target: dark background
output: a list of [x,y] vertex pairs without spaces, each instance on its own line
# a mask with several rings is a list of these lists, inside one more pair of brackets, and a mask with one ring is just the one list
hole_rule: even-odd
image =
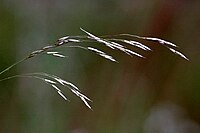
[[53,44],[58,38],[68,35],[85,35],[79,30],[79,26],[97,35],[126,33],[157,37],[172,41],[178,45],[178,49],[188,57],[190,61],[182,59],[156,43],[141,41],[152,48],[153,52],[138,51],[148,58],[142,59],[135,57],[132,58],[120,52],[111,50],[106,48],[101,45],[94,44],[95,47],[104,50],[108,53],[116,57],[120,63],[113,63],[89,52],[79,49],[71,48],[59,49],[67,58],[63,59],[46,56],[42,56],[31,59],[21,64],[0,76],[2,78],[16,74],[32,72],[45,72],[57,75],[77,85],[82,91],[85,94],[93,100],[92,106],[94,111],[89,110],[77,97],[66,90],[65,94],[70,98],[71,102],[66,102],[49,86],[38,80],[32,79],[16,79],[0,82],[0,133],[87,133],[200,133],[200,71],[199,67],[200,63],[200,39],[199,35],[200,31],[200,0],[83,0],[55,0],[0,0],[0,70],[4,69],[29,53],[48,44]]

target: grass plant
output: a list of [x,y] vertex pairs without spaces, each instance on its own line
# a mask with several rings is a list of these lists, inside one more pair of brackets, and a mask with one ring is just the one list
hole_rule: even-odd
[[[2,75],[6,72],[7,72],[14,67],[19,64],[37,56],[45,55],[52,56],[60,58],[64,58],[67,57],[63,54],[56,51],[57,48],[67,48],[71,47],[80,48],[85,50],[90,51],[104,58],[113,62],[119,62],[114,57],[110,55],[105,52],[94,47],[81,45],[83,42],[86,43],[90,43],[97,42],[113,50],[117,50],[122,52],[132,57],[132,56],[136,56],[140,58],[144,58],[146,57],[141,54],[136,52],[124,46],[124,44],[133,46],[134,47],[141,49],[147,52],[151,52],[153,50],[152,49],[144,44],[140,43],[142,42],[135,41],[135,39],[139,39],[143,40],[152,41],[162,45],[168,49],[175,54],[176,54],[186,60],[189,60],[185,55],[175,49],[178,47],[173,43],[158,38],[150,37],[146,37],[135,35],[127,34],[107,35],[101,36],[97,36],[81,28],[79,29],[87,35],[77,36],[65,36],[60,38],[52,45],[45,46],[42,48],[34,51],[29,54],[23,58],[5,69],[0,72],[0,75]],[[83,94],[79,88],[72,83],[54,75],[42,72],[34,72],[36,73],[32,73],[20,74],[0,79],[0,82],[14,78],[35,78],[41,80],[48,85],[55,89],[56,92],[65,100],[69,101],[69,100],[66,96],[61,89],[66,88],[70,89],[70,91],[80,98],[89,109],[93,109],[92,108],[89,103],[89,102],[93,102],[87,96]],[[125,39],[123,38],[127,37],[132,38],[131,40]],[[58,85],[60,86],[62,87],[58,87]]]

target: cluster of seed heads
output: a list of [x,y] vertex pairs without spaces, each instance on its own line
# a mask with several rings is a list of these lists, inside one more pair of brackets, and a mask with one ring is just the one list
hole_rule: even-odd
[[[111,35],[103,36],[98,37],[91,33],[81,28],[80,29],[87,35],[83,36],[66,36],[58,39],[55,43],[56,44],[46,46],[38,50],[32,52],[27,56],[21,60],[17,62],[0,72],[0,75],[7,71],[18,64],[26,60],[34,57],[38,55],[45,54],[61,58],[65,58],[66,56],[56,51],[53,51],[58,47],[71,47],[80,48],[85,50],[90,51],[100,56],[113,62],[118,62],[115,58],[105,52],[93,47],[89,46],[85,46],[81,45],[82,42],[89,43],[93,42],[97,42],[104,45],[109,48],[113,50],[118,50],[130,56],[136,56],[141,58],[145,58],[143,55],[127,48],[127,47],[123,45],[124,43],[146,51],[151,51],[153,50],[149,47],[137,41],[134,40],[120,39],[124,37],[128,37],[135,38],[150,41],[152,41],[162,45],[168,49],[172,52],[187,60],[189,59],[184,55],[184,54],[174,49],[178,47],[173,43],[158,38],[150,37],[144,37],[136,35],[126,34]],[[72,93],[73,93],[81,99],[88,108],[92,109],[88,102],[88,101],[92,101],[82,93],[75,85],[68,81],[64,80],[57,76],[45,73],[29,73],[25,74],[17,75],[5,78],[1,80],[0,81],[7,80],[13,78],[20,77],[31,78],[35,78],[39,79],[52,86],[62,98],[69,101],[67,97],[65,96],[63,92],[58,86],[61,85],[62,87],[66,87],[70,89]],[[69,45],[69,44],[73,44],[74,45]]]

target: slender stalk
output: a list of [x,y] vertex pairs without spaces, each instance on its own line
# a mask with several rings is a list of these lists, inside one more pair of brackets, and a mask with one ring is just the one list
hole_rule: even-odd
[[[54,48],[59,47],[55,45],[48,48],[44,49],[42,49],[42,51],[36,54],[33,54],[33,52],[27,56],[13,64],[2,71],[0,72],[0,76],[1,75],[7,71],[8,71],[15,66],[26,60],[31,58],[37,55],[47,51]],[[35,52],[35,51],[34,50],[34,52]]]
[[22,62],[28,59],[27,57],[26,57],[22,59],[13,64],[2,71],[1,70],[0,75],[4,73],[12,68]]
[[0,82],[8,80],[15,78],[35,78],[43,80],[44,79],[37,76],[34,76],[26,74],[25,75],[21,74],[22,75],[16,75],[8,77],[5,78],[0,80]]

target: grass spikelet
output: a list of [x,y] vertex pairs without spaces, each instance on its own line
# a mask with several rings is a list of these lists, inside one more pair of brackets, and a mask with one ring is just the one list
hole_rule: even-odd
[[145,58],[145,57],[131,50],[127,49],[126,48],[126,52],[131,54],[128,55],[135,55],[141,58]]
[[52,55],[56,57],[64,58],[67,57],[63,55],[58,52],[47,52],[48,55]]
[[52,84],[56,84],[57,83],[53,81],[48,79],[44,79],[45,82]]
[[91,107],[85,99],[86,98],[80,97],[81,99],[88,108],[92,110],[92,108]]
[[178,46],[173,43],[159,38],[151,37],[145,37],[136,35],[126,34],[118,34],[124,36],[128,36],[137,38],[141,39],[146,40],[157,42],[164,45],[168,45],[173,47],[177,47]]
[[[86,31],[81,28],[82,31],[89,35],[89,38],[96,40],[96,41],[104,44],[112,49],[117,49],[129,55],[135,55],[139,57],[142,57],[143,59],[143,56],[137,53],[130,50],[131,49],[127,49],[123,47],[121,47],[123,46],[115,42],[112,42],[108,40],[99,38],[100,37],[97,37],[94,35]],[[104,55],[103,56],[104,58]]]
[[51,85],[55,90],[56,88],[57,93],[65,100],[69,101],[67,98],[62,92],[56,85]]
[[[81,93],[81,92],[78,87],[73,84],[72,83],[62,79],[60,77],[53,75],[45,73],[32,73],[29,75],[38,75],[51,78],[59,83],[63,86],[65,86],[71,90],[71,92],[72,92],[77,96],[83,101],[84,98],[84,101],[85,105],[91,109],[91,107],[87,101],[91,101],[89,102],[93,101],[88,98],[88,97]],[[59,88],[53,84],[52,86],[52,83],[55,83],[53,82],[52,81],[51,86],[53,87],[57,90],[58,94],[62,97],[66,100],[67,99],[66,97],[64,98],[64,94],[59,90],[61,89],[57,89]]]
[[174,49],[168,47],[169,50],[183,58],[189,61],[189,60],[185,55],[178,51]]
[[110,49],[115,49],[112,45],[112,44],[94,35],[88,32],[81,28],[80,29],[87,34],[89,39],[93,39],[100,43],[102,43],[106,45],[106,46],[112,48]]
[[50,85],[58,91],[61,91],[57,86],[53,84],[54,85]]
[[109,55],[102,51],[92,47],[87,47],[79,46],[75,45],[77,46],[73,45],[75,46],[66,46],[68,47],[75,48],[79,48],[85,50],[90,51],[100,56],[113,62],[119,62],[115,59],[110,55]]
[[65,100],[68,100],[64,94],[60,91],[57,91],[60,96]]
[[[151,50],[149,49],[151,48],[149,48],[145,45],[142,44],[142,46],[140,42],[132,41],[134,40],[128,41],[126,40],[113,38],[114,37],[121,37],[126,36],[136,38],[145,40],[150,41],[156,42],[164,46],[174,53],[175,54],[179,55],[181,57],[186,60],[189,60],[185,55],[178,51],[174,49],[175,46],[175,48],[178,47],[177,45],[173,43],[159,38],[149,37],[145,37],[136,35],[128,34],[119,34],[115,35],[110,35],[100,36],[106,38],[111,38],[111,39],[108,40],[115,40],[125,42],[130,44],[134,42],[136,42],[135,44],[139,45],[137,46],[139,47],[143,49],[143,48]],[[172,46],[173,48],[171,48]]]
[[148,47],[144,45],[143,44],[136,41],[130,40],[132,41],[127,40],[123,40],[124,42],[132,45],[142,49],[146,51],[150,51],[152,50]]
[[108,55],[104,52],[94,48],[90,47],[89,47],[86,49],[93,51],[97,54],[111,61],[116,62],[117,62],[112,56]]

